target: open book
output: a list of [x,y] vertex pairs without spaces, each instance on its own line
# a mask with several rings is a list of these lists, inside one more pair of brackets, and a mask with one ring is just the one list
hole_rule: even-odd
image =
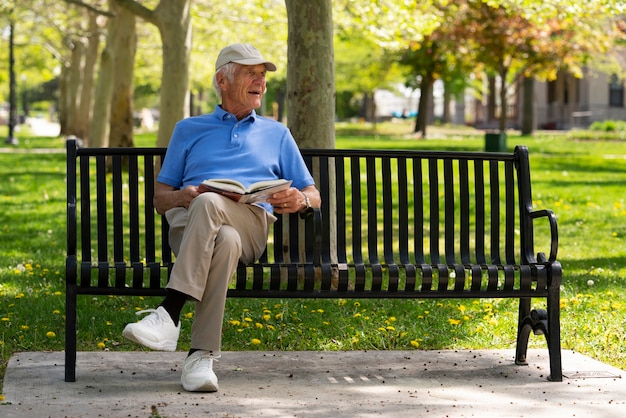
[[293,181],[282,179],[261,181],[251,184],[247,189],[238,181],[230,179],[210,179],[202,182],[198,187],[199,193],[212,192],[220,194],[240,203],[246,203],[251,204],[260,202],[264,202],[272,195],[277,192],[288,189]]

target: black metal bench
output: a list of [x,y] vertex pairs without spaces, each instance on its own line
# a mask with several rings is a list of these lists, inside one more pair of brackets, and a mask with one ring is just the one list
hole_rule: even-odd
[[[257,263],[239,267],[228,294],[232,297],[293,298],[519,298],[516,363],[525,364],[530,332],[545,335],[548,345],[551,381],[562,381],[560,341],[560,287],[563,269],[556,259],[558,242],[556,216],[549,210],[532,210],[528,149],[519,145],[513,153],[357,150],[301,150],[324,199],[322,209],[304,221],[296,215],[281,217],[273,227],[265,254]],[[67,175],[66,344],[65,381],[75,381],[77,314],[77,295],[119,295],[162,296],[174,261],[167,240],[167,223],[152,207],[154,167],[164,157],[165,148],[100,149],[80,148],[71,140],[67,142]],[[534,253],[534,233],[546,235],[544,252]],[[531,311],[531,299],[543,300],[539,308]],[[544,222],[534,225],[540,217]]]

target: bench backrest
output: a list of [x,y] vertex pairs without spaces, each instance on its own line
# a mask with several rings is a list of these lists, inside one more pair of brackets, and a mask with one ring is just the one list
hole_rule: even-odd
[[[521,275],[517,273],[534,263],[532,205],[528,153],[526,147],[517,147],[513,153],[355,150],[302,150],[303,157],[317,181],[323,200],[321,246],[316,246],[313,231],[296,216],[281,217],[272,229],[266,252],[258,263],[240,267],[229,296],[241,296],[271,290],[262,296],[297,296],[329,291],[370,293],[359,296],[378,296],[392,292],[408,298],[412,292],[432,292],[433,297],[449,292],[484,291],[488,292],[544,291],[547,285],[536,271]],[[68,140],[68,281],[77,280],[78,293],[161,295],[174,259],[167,241],[167,223],[153,208],[154,172],[166,154],[164,148],[97,149],[79,148]],[[547,241],[551,255],[556,253],[556,241]]]

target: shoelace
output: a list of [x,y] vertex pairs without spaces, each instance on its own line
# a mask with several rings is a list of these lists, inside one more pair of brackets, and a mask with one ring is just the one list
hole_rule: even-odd
[[220,361],[211,353],[205,352],[195,358],[194,359],[191,367],[194,369],[201,367],[207,368],[212,370],[212,366],[214,361],[216,362]]
[[[142,321],[146,321],[147,322],[151,325],[157,324],[161,322],[163,322],[163,320],[160,315],[156,313],[156,309],[148,309],[144,310],[138,311],[136,313],[138,316],[145,313],[150,313],[151,315],[149,315],[142,319]],[[152,315],[153,313],[156,315]]]

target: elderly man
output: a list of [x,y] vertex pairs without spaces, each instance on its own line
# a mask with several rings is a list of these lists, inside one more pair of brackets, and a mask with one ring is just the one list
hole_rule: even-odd
[[[167,295],[158,308],[140,312],[151,312],[139,322],[128,324],[123,332],[124,337],[155,350],[175,351],[180,330],[180,313],[186,300],[196,301],[195,317],[191,332],[191,348],[184,362],[181,380],[183,388],[188,391],[218,391],[218,380],[212,368],[213,359],[220,357],[222,327],[227,289],[239,261],[250,262],[260,257],[266,245],[269,227],[276,219],[273,213],[293,213],[321,206],[320,195],[303,161],[298,148],[288,129],[280,123],[255,114],[266,90],[266,72],[276,70],[276,65],[264,59],[257,49],[247,44],[232,44],[218,54],[213,84],[222,102],[212,113],[182,120],[175,126],[162,168],[157,176],[154,201],[157,212],[165,215],[170,226],[170,243],[177,257],[167,288]],[[211,177],[235,179],[246,186],[259,181],[278,179],[292,180],[291,188],[274,194],[265,201],[255,204],[241,204],[216,193],[199,193],[198,184]]]

